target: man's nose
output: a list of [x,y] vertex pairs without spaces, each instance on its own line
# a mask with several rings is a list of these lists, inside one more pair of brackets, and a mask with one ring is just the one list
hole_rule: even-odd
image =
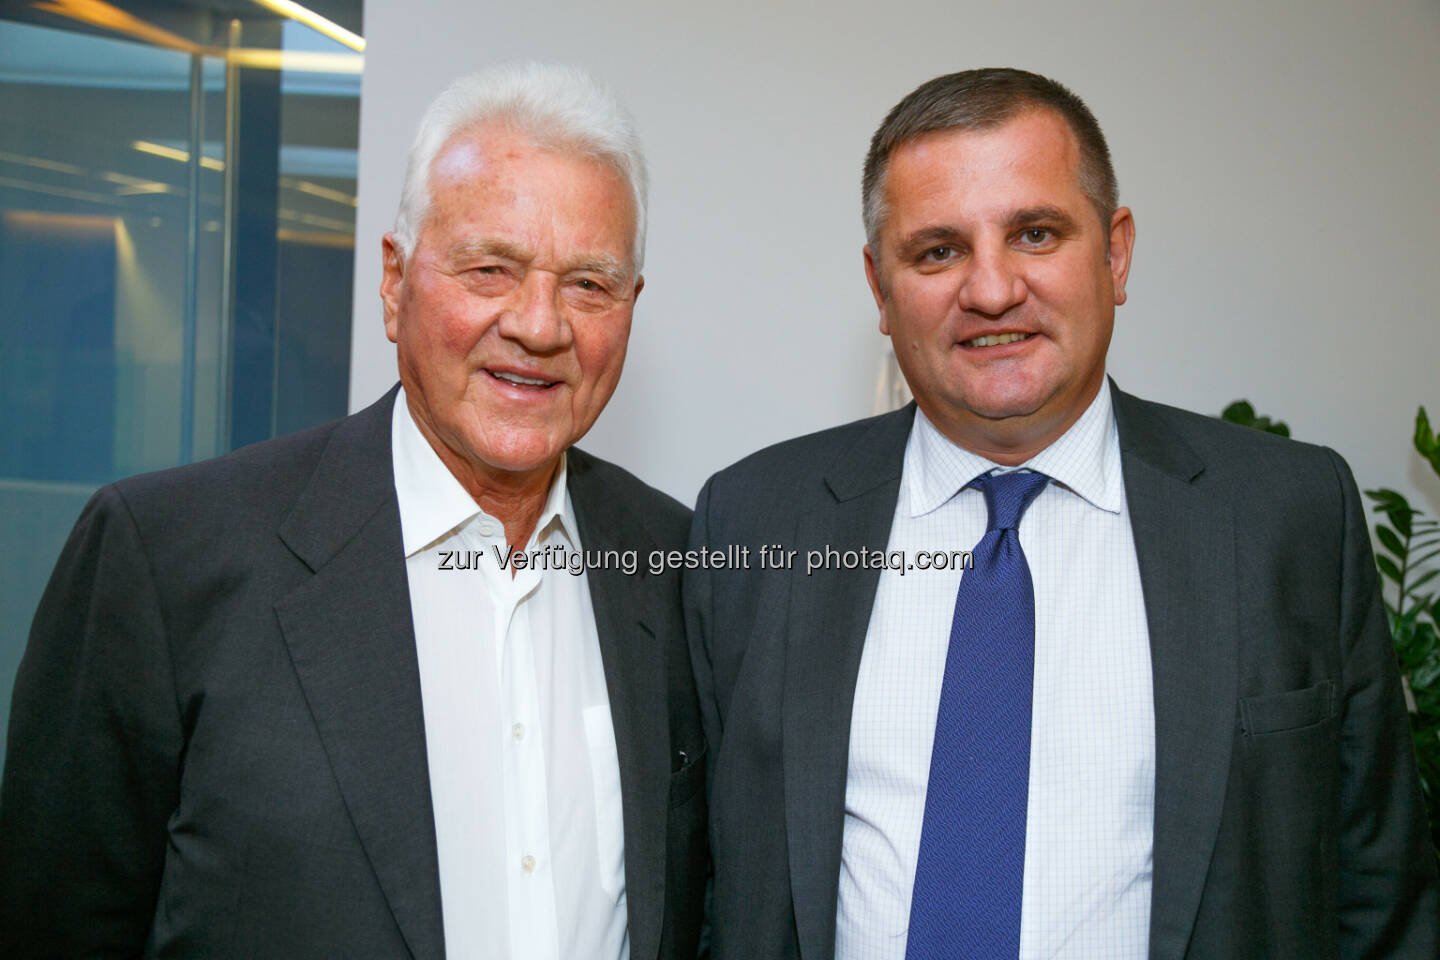
[[515,290],[510,305],[502,313],[498,323],[498,332],[504,337],[517,343],[531,353],[547,354],[568,348],[572,344],[573,332],[561,298],[558,278],[544,271],[529,270]]
[[974,251],[958,292],[958,305],[964,310],[997,317],[1026,300],[1028,290],[1020,265],[1015,260],[1016,254],[1007,249]]

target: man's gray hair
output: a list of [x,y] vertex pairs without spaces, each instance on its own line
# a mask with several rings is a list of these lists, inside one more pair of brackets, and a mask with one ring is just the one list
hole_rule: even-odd
[[409,154],[394,231],[403,256],[410,257],[431,205],[430,176],[434,158],[455,134],[485,123],[507,124],[531,137],[540,147],[592,157],[620,172],[632,190],[635,212],[635,233],[632,250],[634,275],[641,273],[645,248],[648,177],[640,141],[629,113],[610,90],[579,68],[535,63],[502,64],[458,79],[432,102],[422,117]]
[[1105,138],[1097,121],[1081,99],[1058,82],[1030,72],[1009,68],[981,68],[954,73],[927,81],[900,101],[888,114],[872,138],[864,167],[862,182],[862,212],[868,245],[879,256],[878,236],[886,218],[885,177],[891,155],[900,146],[928,133],[952,130],[981,130],[996,127],[1027,110],[1050,109],[1061,115],[1075,138],[1080,152],[1079,185],[1099,215],[1107,239],[1110,222],[1118,204],[1118,187]]

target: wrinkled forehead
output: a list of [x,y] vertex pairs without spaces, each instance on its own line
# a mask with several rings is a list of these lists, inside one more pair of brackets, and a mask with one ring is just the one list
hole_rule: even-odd
[[450,136],[432,158],[428,177],[433,201],[436,190],[445,187],[465,187],[481,181],[494,180],[506,168],[524,168],[527,160],[539,159],[544,153],[554,153],[545,149],[532,137],[510,125],[491,122],[461,129]]
[[446,247],[479,239],[507,238],[507,245],[537,250],[556,241],[591,258],[623,263],[627,272],[631,269],[636,221],[635,202],[627,180],[612,165],[580,151],[553,148],[517,131],[485,129],[463,131],[450,139],[437,154],[431,166],[429,211],[420,232],[430,246]]
[[528,163],[556,162],[612,178],[621,189],[628,192],[630,185],[625,172],[609,159],[596,153],[582,142],[569,138],[545,135],[504,121],[488,121],[458,130],[438,150],[431,162],[429,177],[432,188],[439,180],[464,181],[484,178],[508,168],[524,169]]

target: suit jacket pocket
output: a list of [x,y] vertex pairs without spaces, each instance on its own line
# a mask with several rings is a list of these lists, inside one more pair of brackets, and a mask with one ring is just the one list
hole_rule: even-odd
[[688,802],[705,783],[706,751],[703,747],[698,754],[688,757],[685,765],[670,775],[668,807],[672,809]]
[[1246,735],[1253,737],[1301,729],[1325,722],[1335,714],[1336,680],[1330,679],[1305,689],[1249,697],[1239,700],[1239,711],[1242,730]]

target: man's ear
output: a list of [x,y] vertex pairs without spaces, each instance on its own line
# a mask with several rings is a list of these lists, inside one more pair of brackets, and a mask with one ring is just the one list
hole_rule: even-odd
[[394,233],[385,233],[382,239],[382,278],[380,289],[382,301],[385,331],[388,339],[392,342],[398,342],[398,315],[405,270],[405,256]]
[[879,311],[879,329],[881,333],[888,336],[890,332],[886,315],[886,302],[885,293],[880,278],[875,254],[870,245],[866,244],[863,249],[863,254],[866,278]]
[[1124,304],[1127,297],[1125,288],[1131,264],[1135,237],[1135,222],[1131,212],[1126,206],[1115,210],[1110,227],[1110,246],[1108,258],[1111,271],[1115,305]]
[[637,301],[640,294],[644,287],[644,277],[642,275],[636,277],[634,284],[632,295],[632,302]]

